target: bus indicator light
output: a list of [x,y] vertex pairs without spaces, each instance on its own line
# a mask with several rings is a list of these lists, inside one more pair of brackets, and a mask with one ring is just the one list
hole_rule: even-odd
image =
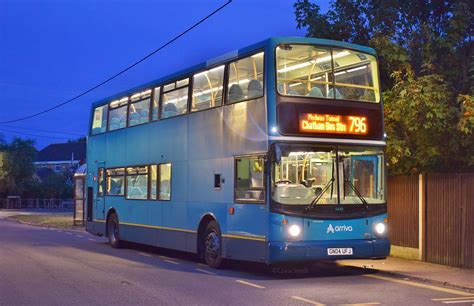
[[299,127],[301,132],[343,134],[364,135],[368,134],[368,124],[367,117],[363,116],[351,116],[328,114],[304,113],[300,115]]

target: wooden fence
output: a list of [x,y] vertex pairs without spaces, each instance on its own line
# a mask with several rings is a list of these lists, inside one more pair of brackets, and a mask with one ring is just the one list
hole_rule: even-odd
[[419,259],[434,263],[460,267],[474,268],[474,173],[465,173],[461,174],[432,174],[416,176],[406,176],[388,177],[388,206],[390,226],[390,238],[395,250],[406,249],[416,251]]

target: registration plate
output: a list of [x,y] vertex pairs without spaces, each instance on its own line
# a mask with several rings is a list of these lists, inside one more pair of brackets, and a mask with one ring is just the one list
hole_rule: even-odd
[[331,256],[346,255],[353,255],[353,249],[351,248],[328,248],[327,250],[327,254]]

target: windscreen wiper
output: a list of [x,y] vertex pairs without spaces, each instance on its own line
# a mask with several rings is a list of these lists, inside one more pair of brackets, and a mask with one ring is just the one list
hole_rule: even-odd
[[352,183],[350,180],[351,179],[346,179],[345,182],[348,183],[348,184],[364,205],[368,205],[367,201],[365,199],[361,194],[357,188]]
[[333,176],[330,180],[324,187],[321,191],[306,208],[305,210],[308,211],[312,209],[322,197],[327,190],[332,186],[335,180],[335,179]]

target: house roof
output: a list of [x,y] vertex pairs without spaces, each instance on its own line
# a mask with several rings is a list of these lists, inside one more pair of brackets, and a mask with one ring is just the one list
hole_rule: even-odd
[[86,142],[72,142],[70,143],[51,144],[38,152],[35,160],[36,162],[59,161],[70,161],[74,155],[74,160],[86,160]]

